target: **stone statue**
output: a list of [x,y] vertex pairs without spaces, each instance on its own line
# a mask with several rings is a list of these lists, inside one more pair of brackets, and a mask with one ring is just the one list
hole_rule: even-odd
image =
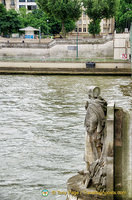
[[86,170],[84,174],[84,183],[86,187],[87,188],[91,186],[91,185],[96,187],[97,191],[105,191],[106,184],[106,180],[105,163],[103,156],[104,143],[105,135],[105,121],[107,109],[107,103],[100,95],[100,89],[97,87],[93,86],[89,88],[88,95],[88,100],[86,103],[85,107],[86,111],[86,115],[84,124],[86,128],[86,134],[85,143],[86,141],[85,148],[85,154]]

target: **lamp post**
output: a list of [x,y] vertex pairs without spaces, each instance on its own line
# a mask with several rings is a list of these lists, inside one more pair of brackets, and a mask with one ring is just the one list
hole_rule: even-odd
[[47,38],[48,36],[48,24],[49,20],[47,20]]
[[41,41],[41,27],[39,27],[39,44]]
[[78,59],[78,27],[75,29],[77,29],[76,42],[76,59]]

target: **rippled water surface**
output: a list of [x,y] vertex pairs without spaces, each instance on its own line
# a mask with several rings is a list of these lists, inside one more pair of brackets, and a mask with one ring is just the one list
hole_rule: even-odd
[[[0,83],[1,87],[0,92],[0,200],[52,200],[58,199],[63,200],[67,199],[65,195],[53,195],[51,191],[66,191],[66,183],[69,178],[77,173],[77,171],[83,169],[85,165],[83,160],[84,148],[84,123],[85,111],[84,106],[87,99],[87,87],[93,85],[101,87],[103,97],[107,100],[114,100],[116,104],[122,107],[126,110],[130,110],[132,106],[131,79],[128,77],[116,77],[68,76],[4,76],[0,76]],[[47,198],[42,196],[42,189],[49,189],[49,195]]]

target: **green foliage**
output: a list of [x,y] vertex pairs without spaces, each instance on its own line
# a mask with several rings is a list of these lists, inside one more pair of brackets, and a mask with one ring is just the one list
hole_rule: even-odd
[[61,23],[58,19],[57,21],[53,16],[51,16],[47,19],[49,20],[48,24],[49,30],[49,34],[54,35],[59,34],[61,30]]
[[[46,35],[49,34],[55,35],[56,34],[60,33],[61,29],[61,23],[60,21],[55,19],[53,16],[49,16],[41,10],[39,9],[31,11],[33,12],[28,13],[25,8],[21,8],[18,14],[15,10],[11,10],[7,11],[3,5],[4,4],[0,4],[0,34],[5,35],[10,35],[10,34],[19,32],[19,29],[22,28],[29,26],[31,26],[37,28],[41,27],[41,32]],[[70,25],[67,25],[67,30],[71,30]]]
[[24,11],[23,7],[21,11],[20,9],[20,18],[22,26],[23,27],[31,26],[37,28],[41,27],[41,32],[45,34],[45,35],[50,34],[54,34],[52,35],[59,33],[61,29],[61,26],[60,21],[58,21],[53,17],[52,16],[50,17],[44,12],[40,9],[33,10],[31,13],[26,13],[26,10]]
[[130,30],[130,26],[132,21],[132,5],[131,0],[120,0],[120,3],[118,11],[116,15],[116,31],[119,32],[124,32],[124,29],[127,28]]
[[65,25],[67,22],[71,22],[71,20],[73,21],[77,21],[81,15],[81,1],[79,0],[37,0],[37,2],[40,8],[50,16],[52,16],[57,20],[61,22],[62,26],[62,31],[64,38],[66,34]]
[[90,19],[101,19],[105,18],[108,19],[114,16],[116,12],[117,4],[117,0],[83,0],[84,7],[86,8],[86,12]]
[[65,22],[65,25],[66,33],[73,31],[76,27],[75,21],[71,20],[67,21],[69,22]]
[[[92,34],[95,34],[94,27],[98,27],[97,33],[99,29],[98,23],[98,20],[100,20],[104,18],[108,19],[114,16],[115,16],[117,8],[117,4],[118,0],[82,0],[83,2],[84,8],[86,9],[86,13],[92,21],[90,26],[90,31]],[[92,32],[93,30],[93,33]]]
[[0,35],[2,32],[3,34],[6,28],[6,16],[7,12],[3,4],[0,4]]
[[88,28],[89,33],[94,35],[95,38],[95,35],[100,33],[101,29],[100,28],[100,20],[93,20],[95,21],[91,21]]
[[15,33],[19,32],[19,30],[21,27],[21,23],[19,19],[18,14],[14,9],[10,9],[12,10],[7,11],[6,20],[6,30],[7,34]]
[[4,4],[0,4],[0,34],[7,35],[7,34],[10,35],[11,33],[15,33],[19,31],[19,29],[21,26],[21,22],[20,22],[18,13],[16,11],[12,9],[7,11],[6,10],[3,5]]
[[37,28],[41,27],[41,31],[45,33],[46,33],[47,27],[46,20],[47,16],[40,10],[34,10],[33,12],[25,13],[24,9],[22,8],[20,11],[20,18],[22,26],[23,27],[31,26]]

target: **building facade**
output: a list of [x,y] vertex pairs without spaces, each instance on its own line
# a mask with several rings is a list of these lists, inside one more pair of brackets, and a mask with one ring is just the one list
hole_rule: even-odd
[[[84,13],[86,12],[83,12],[82,15],[76,24],[77,26],[77,27],[72,33],[73,35],[76,34],[77,31],[80,33],[78,34],[84,36],[89,35],[88,28],[88,24],[89,26],[90,21],[89,17]],[[114,18],[110,18],[112,19],[102,19],[100,25],[101,30],[100,35],[104,35],[113,34],[114,32],[114,26],[115,22]]]
[[25,8],[29,11],[36,9],[37,9],[37,6],[35,0],[17,0],[17,5],[16,10],[20,10],[19,9],[24,7]]
[[18,0],[0,0],[0,3],[2,3],[8,11],[10,9],[15,9],[16,11],[17,2],[16,1]]
[[14,9],[18,11],[19,9],[23,7],[27,9],[29,11],[36,9],[37,9],[37,6],[35,0],[0,0],[0,3],[4,4],[7,10],[12,9]]

